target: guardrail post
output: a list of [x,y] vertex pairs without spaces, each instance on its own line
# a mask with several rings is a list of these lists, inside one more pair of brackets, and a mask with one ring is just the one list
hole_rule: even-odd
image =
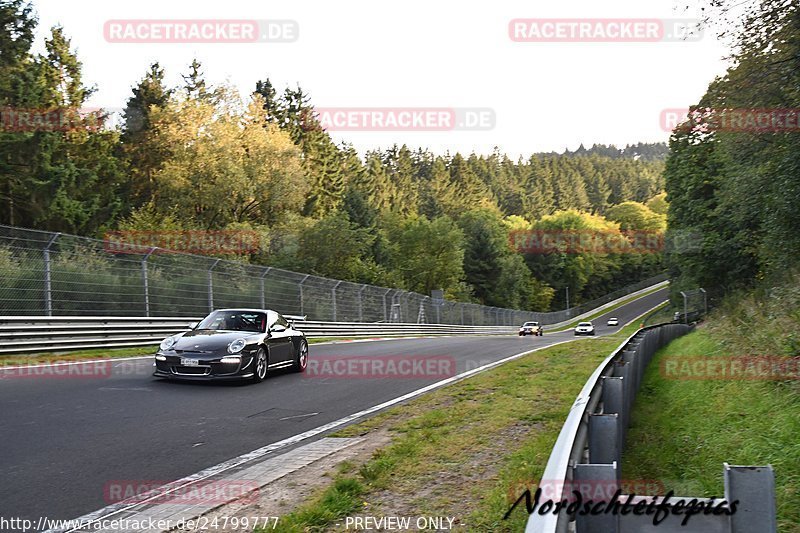
[[613,377],[622,377],[623,395],[623,406],[622,413],[623,417],[622,426],[626,432],[629,422],[629,417],[633,402],[632,397],[634,393],[631,381],[631,364],[628,362],[621,361],[615,363],[613,369]]
[[[584,502],[588,500],[598,501],[597,494],[606,495],[613,495],[619,485],[618,463],[614,462],[610,464],[576,464],[573,470],[573,476],[574,488],[580,492]],[[619,533],[619,515],[612,513],[606,513],[598,515],[583,515],[579,513],[576,517],[576,533]]]
[[266,309],[265,296],[265,278],[268,274],[271,271],[272,267],[267,267],[265,271],[261,274],[260,279],[260,299],[261,309]]
[[591,463],[603,464],[616,462],[620,462],[621,454],[620,431],[619,426],[620,418],[618,414],[589,414],[589,459]]
[[43,251],[44,267],[44,289],[45,311],[48,316],[52,316],[52,298],[51,273],[50,248],[55,241],[62,233],[56,233],[51,238]]
[[633,396],[638,389],[638,375],[639,371],[638,366],[638,359],[636,356],[636,352],[632,350],[623,350],[621,356],[622,361],[630,364],[630,376],[629,374],[631,391]]
[[305,315],[304,306],[304,294],[303,283],[311,276],[309,275],[305,275],[301,281],[299,283],[300,309],[300,315]]
[[742,533],[756,531],[767,533],[777,532],[776,508],[776,499],[774,481],[774,473],[771,465],[763,466],[734,466],[724,463],[724,485],[725,499],[729,502],[739,500],[739,505],[736,513],[730,516],[731,533]]
[[331,291],[332,297],[332,301],[333,321],[336,322],[337,320],[337,304],[336,291],[340,284],[341,285],[342,281],[337,281],[333,287]]
[[208,292],[208,301],[209,313],[213,311],[214,307],[213,300],[213,274],[212,272],[215,267],[220,261],[220,259],[216,259],[212,266],[208,270],[207,274]]
[[603,413],[608,414],[616,414],[620,417],[618,422],[620,449],[625,442],[626,428],[623,423],[627,420],[624,405],[624,378],[620,377],[606,376],[602,376],[602,393]]
[[144,295],[145,309],[145,316],[150,318],[150,310],[149,287],[148,271],[147,266],[147,261],[149,257],[157,248],[155,247],[151,247],[141,261],[143,282]]

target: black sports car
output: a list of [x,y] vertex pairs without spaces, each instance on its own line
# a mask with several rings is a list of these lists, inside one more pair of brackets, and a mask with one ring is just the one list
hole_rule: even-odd
[[250,379],[258,383],[266,377],[268,370],[288,368],[301,373],[305,370],[308,359],[308,344],[304,333],[295,329],[289,321],[277,312],[270,310],[240,309],[215,310],[189,331],[168,337],[162,342],[156,355],[154,376],[164,378],[196,380]]

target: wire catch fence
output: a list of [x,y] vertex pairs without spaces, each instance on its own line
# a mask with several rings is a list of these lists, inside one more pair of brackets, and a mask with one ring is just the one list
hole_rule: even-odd
[[282,313],[307,315],[311,321],[434,323],[489,326],[514,325],[530,320],[551,324],[567,320],[597,306],[667,279],[664,275],[648,279],[597,299],[563,311],[533,312],[444,300],[400,289],[361,284],[213,257],[168,251],[158,248],[135,247],[122,253],[107,241],[0,225],[0,311],[1,315],[188,317],[202,316],[214,309],[230,307],[270,308]]

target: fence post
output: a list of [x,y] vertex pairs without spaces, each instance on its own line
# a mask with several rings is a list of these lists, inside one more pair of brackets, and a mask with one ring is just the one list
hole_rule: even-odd
[[707,293],[705,289],[703,288],[698,289],[703,293],[704,303],[704,317],[708,315],[708,314]]
[[265,271],[261,274],[260,279],[260,285],[261,299],[260,301],[262,309],[266,309],[265,298],[265,283],[264,279],[269,272],[271,271],[272,267],[267,267]]
[[688,298],[687,294],[683,291],[680,291],[681,296],[682,295],[684,303],[684,323],[688,325]]
[[220,261],[220,259],[216,259],[212,266],[208,270],[207,274],[208,290],[208,299],[209,313],[213,311],[214,307],[213,300],[213,274],[212,272],[215,267]]
[[362,284],[362,285],[358,292],[358,310],[359,322],[363,322],[363,292],[367,286],[367,284]]
[[44,289],[45,309],[47,316],[52,316],[52,298],[51,275],[50,248],[55,241],[61,234],[60,232],[53,235],[43,251],[44,261]]
[[300,315],[305,315],[304,308],[304,296],[303,283],[311,276],[307,274],[303,278],[299,283],[300,307]]
[[144,295],[145,309],[145,316],[150,317],[149,283],[147,265],[147,261],[149,257],[157,248],[152,246],[145,255],[141,261],[143,282]]
[[388,289],[382,296],[383,304],[384,318],[384,322],[388,322],[388,315],[387,302],[386,298],[389,293],[390,293],[392,289]]
[[335,323],[337,320],[337,304],[336,291],[339,286],[343,282],[338,280],[333,287],[331,292],[332,296],[333,319]]

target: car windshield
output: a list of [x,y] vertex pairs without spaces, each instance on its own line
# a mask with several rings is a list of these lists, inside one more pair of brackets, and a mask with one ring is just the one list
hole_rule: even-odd
[[536,322],[527,322],[523,324],[523,327],[531,326],[535,326],[539,324]]
[[584,327],[593,325],[591,323],[587,322],[586,322],[579,323],[579,327],[583,326]]
[[207,316],[195,329],[208,330],[228,330],[233,331],[264,332],[266,321],[266,314],[257,312],[232,310],[234,311],[216,311]]

